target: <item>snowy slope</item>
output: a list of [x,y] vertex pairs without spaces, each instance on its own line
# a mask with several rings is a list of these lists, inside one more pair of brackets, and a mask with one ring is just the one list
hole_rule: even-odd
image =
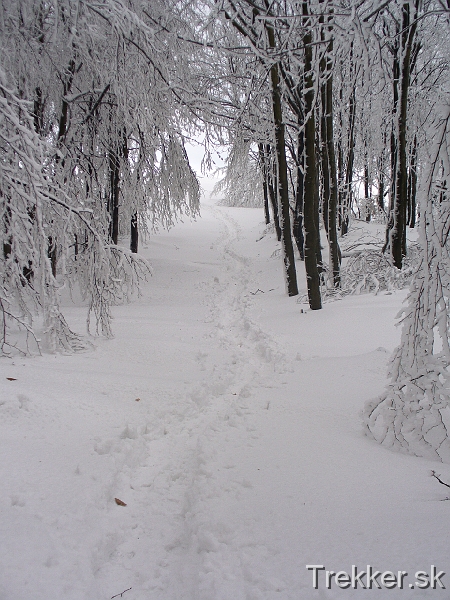
[[[277,246],[272,236],[261,237],[264,228],[259,210],[222,208],[205,205],[199,222],[179,224],[172,231],[153,236],[142,253],[151,260],[154,274],[135,303],[114,309],[114,340],[95,340],[96,350],[73,356],[0,359],[0,431],[2,499],[0,506],[0,600],[101,600],[119,596],[127,600],[307,600],[317,598],[450,598],[449,590],[410,588],[416,571],[444,570],[443,583],[450,587],[449,505],[445,488],[427,474],[433,468],[449,482],[450,466],[389,452],[364,437],[358,415],[365,401],[383,391],[387,362],[401,334],[393,323],[406,293],[355,296],[327,304],[322,311],[312,312],[285,294],[280,259],[272,256]],[[321,570],[318,590],[313,589],[313,575],[307,564],[350,573],[352,568],[408,572],[402,589],[339,589],[334,581],[328,590]],[[73,328],[81,330],[85,319],[84,309],[74,306],[65,311]],[[299,264],[301,287],[305,288],[303,265]]]

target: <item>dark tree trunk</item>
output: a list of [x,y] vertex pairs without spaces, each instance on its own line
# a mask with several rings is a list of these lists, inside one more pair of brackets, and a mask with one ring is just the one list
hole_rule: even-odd
[[[327,139],[327,103],[326,94],[327,96],[326,82],[321,84],[320,92],[321,98],[320,138],[320,155],[322,182],[322,210],[324,226],[327,236],[329,232],[329,212],[330,190],[330,180],[329,163]],[[326,64],[326,60],[324,56],[320,62],[320,69],[321,77],[325,77]]]
[[117,151],[111,148],[109,151],[109,167],[110,185],[108,203],[108,210],[110,218],[109,231],[109,236],[113,244],[117,245],[118,241],[119,227],[119,208],[120,186],[120,172],[119,157]]
[[[338,195],[337,220],[338,230],[341,230],[342,224],[342,209],[344,202],[344,183],[345,179],[344,166],[344,155],[342,142],[343,130],[343,86],[341,82],[339,93],[340,107],[338,118],[339,118],[339,135],[337,141],[337,168],[338,190]],[[342,68],[342,62],[341,64],[341,70]]]
[[[394,123],[392,126],[390,146],[391,152],[391,182],[390,205],[390,213],[393,214],[396,194],[396,175],[398,155],[397,138]],[[394,46],[393,74],[393,107],[394,119],[398,109],[399,92],[398,91],[399,84],[400,70],[398,55],[398,46]]]
[[[333,279],[333,285],[337,288],[340,284],[340,266],[341,260],[337,230],[337,215],[338,195],[337,172],[334,142],[333,113],[333,95],[332,54],[333,50],[332,29],[329,25],[328,29],[330,40],[323,58],[320,64],[320,71],[325,80],[321,87],[321,102],[322,106],[321,129],[322,152],[321,157],[323,184],[323,218],[328,239],[330,263]],[[322,39],[325,39],[325,32],[322,27]],[[330,22],[332,8],[328,18]]]
[[52,273],[53,277],[56,277],[57,255],[56,242],[52,236],[48,236],[48,257],[50,258],[51,268]]
[[[13,239],[10,233],[11,225],[12,212],[11,207],[11,202],[10,198],[5,198],[5,208],[3,212],[2,219],[2,226],[4,239],[3,244],[3,257],[6,261],[11,254],[12,248]],[[3,194],[0,188],[0,198],[3,198]]]
[[293,229],[293,233],[301,260],[304,261],[304,240],[303,227],[304,193],[304,132],[301,128],[298,138],[298,144],[296,161],[297,163],[297,177],[295,199],[295,207]]
[[393,226],[390,237],[392,258],[394,264],[398,269],[402,268],[403,258],[406,254],[406,214],[408,199],[407,147],[407,122],[408,94],[410,83],[410,72],[414,37],[417,26],[415,15],[411,26],[410,7],[409,3],[404,3],[402,9],[403,20],[402,25],[402,66],[400,76],[400,89],[398,119],[398,157],[396,175],[396,181],[395,202],[393,214]]
[[315,225],[316,237],[315,250],[317,267],[320,275],[323,271],[322,246],[321,247],[320,228],[321,207],[320,188],[320,162],[318,158],[319,154],[318,139],[318,133],[315,119],[315,153],[316,175],[316,183],[314,191],[314,203],[313,212]]
[[39,134],[42,132],[44,123],[44,102],[41,88],[36,86],[35,90],[35,94],[33,110],[33,118],[35,131]]
[[349,114],[348,137],[348,150],[345,173],[345,183],[342,198],[342,202],[339,208],[339,222],[341,233],[341,235],[345,235],[348,231],[350,219],[350,214],[353,198],[353,181],[354,159],[354,152],[355,142],[354,137],[356,110],[356,97],[355,88],[353,88],[349,101]]
[[[270,201],[272,208],[275,229],[278,241],[281,241],[281,231],[279,215],[278,193],[277,192],[278,188],[277,177],[275,173],[275,165],[270,161],[268,165],[268,189]],[[268,156],[272,155],[270,145],[267,145]]]
[[267,226],[270,222],[269,200],[268,189],[268,170],[267,159],[265,155],[264,144],[259,142],[258,146],[260,166],[261,170],[263,187],[264,210],[265,218],[265,222]]
[[340,286],[340,274],[341,254],[338,241],[337,221],[338,193],[337,175],[334,142],[333,120],[332,99],[333,80],[331,74],[327,82],[327,117],[326,121],[327,137],[327,152],[329,165],[330,185],[330,194],[328,206],[328,237],[330,257],[330,263],[333,275],[334,287]]
[[[319,238],[319,232],[316,226],[317,219],[316,210],[317,182],[317,174],[315,148],[316,128],[313,102],[315,98],[314,83],[312,68],[312,46],[311,23],[306,25],[306,32],[303,38],[305,57],[305,106],[304,111],[307,118],[305,125],[305,170],[303,219],[304,217],[304,232],[305,240],[304,247],[308,294],[310,309],[315,310],[322,308],[320,288],[320,278],[317,260],[317,246],[320,245]],[[308,4],[305,0],[302,5],[302,12],[305,17],[309,16]]]
[[379,175],[378,188],[378,205],[380,209],[384,212],[385,211],[384,202],[384,176],[383,172],[380,171]]
[[72,87],[75,70],[75,60],[71,58],[66,74],[67,76],[63,83],[63,95],[60,118],[59,123],[57,140],[58,144],[63,143],[67,133],[68,127],[68,121],[69,107],[68,103],[65,99],[65,96],[71,91]]
[[[398,54],[399,54],[399,47],[398,38],[396,37],[394,44],[391,49],[393,56],[393,109],[392,107],[393,121],[391,127],[390,145],[391,165],[391,180],[389,196],[388,219],[387,218],[385,243],[382,249],[383,254],[390,246],[391,242],[390,237],[394,224],[394,212],[396,192],[396,181],[397,161],[398,157],[397,150],[397,140],[395,128],[395,122],[396,114],[398,109],[400,66]],[[396,32],[396,36],[399,36],[399,28],[397,24]]]
[[416,223],[416,214],[417,176],[417,136],[414,136],[410,159],[410,164],[408,184],[408,224],[410,228],[414,228]]
[[385,175],[384,171],[385,165],[385,160],[384,147],[386,143],[387,135],[385,130],[383,133],[383,148],[377,161],[378,165],[378,197],[377,202],[378,206],[381,211],[385,212],[384,196],[385,192]]
[[130,243],[130,249],[132,253],[137,253],[138,251],[138,216],[136,211],[131,217],[131,221],[130,226],[131,230]]
[[[283,250],[284,270],[286,286],[286,290],[289,296],[296,296],[298,292],[295,263],[291,232],[290,212],[289,201],[289,188],[285,144],[285,126],[283,120],[278,63],[275,63],[270,70],[272,89],[272,98],[275,133],[276,151],[278,167],[278,184],[280,203],[280,216],[281,238]],[[268,36],[269,46],[275,49],[275,39],[273,27],[266,24],[266,28]]]
[[366,157],[366,162],[364,166],[364,179],[365,201],[365,218],[366,222],[371,222],[371,207],[369,203],[370,195],[369,168]]

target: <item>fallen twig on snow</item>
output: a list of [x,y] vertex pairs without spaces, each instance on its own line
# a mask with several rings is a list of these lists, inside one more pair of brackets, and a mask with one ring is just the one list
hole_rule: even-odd
[[440,479],[440,475],[436,474],[436,473],[433,469],[431,472],[431,476],[438,480],[441,484],[449,488],[450,488],[450,484],[445,483],[445,482]]
[[122,597],[124,593],[131,590],[132,589],[131,587],[118,594],[111,597],[111,600],[113,600],[115,598],[120,597],[118,596]]
[[[257,295],[259,293],[264,293],[266,292],[258,288],[255,292],[250,291],[250,294],[255,295]],[[266,291],[268,291],[268,292],[276,290],[274,289],[276,288],[272,288]]]

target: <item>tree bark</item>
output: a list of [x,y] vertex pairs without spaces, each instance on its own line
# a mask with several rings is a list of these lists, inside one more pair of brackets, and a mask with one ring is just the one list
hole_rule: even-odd
[[416,223],[416,210],[417,182],[417,136],[414,136],[414,139],[411,152],[408,185],[408,224],[410,228],[414,228]]
[[[268,168],[268,189],[270,201],[272,208],[275,229],[278,241],[281,241],[281,237],[282,235],[281,231],[279,215],[278,192],[278,179],[275,170],[275,165],[269,163]],[[268,155],[269,157],[271,150],[270,145],[267,145]]]
[[[316,216],[315,212],[317,189],[317,175],[315,145],[316,130],[314,110],[314,85],[312,69],[312,43],[311,24],[307,24],[303,41],[305,52],[305,119],[305,171],[303,216],[304,220],[304,234],[305,240],[304,247],[308,294],[310,309],[315,310],[322,308],[320,288],[320,279],[316,251],[319,240],[319,233],[316,227]],[[309,10],[307,0],[302,5],[302,12],[305,17],[309,16]]]
[[[296,160],[297,164],[297,176],[295,198],[295,208],[293,228],[293,234],[299,253],[301,261],[304,261],[304,245],[303,222],[304,200],[304,133],[303,129],[300,129],[298,139],[297,156]],[[304,122],[300,122],[300,116],[299,118],[299,125],[302,126]]]
[[138,216],[136,211],[131,217],[130,230],[131,230],[130,241],[130,249],[132,253],[138,253]]
[[370,191],[369,170],[369,166],[367,162],[367,156],[366,161],[364,167],[364,180],[365,202],[365,218],[366,222],[371,222],[371,208],[368,201],[370,200]]
[[344,235],[348,232],[350,219],[350,214],[353,198],[353,189],[354,149],[355,145],[354,136],[356,109],[356,97],[355,90],[353,87],[349,102],[349,116],[348,139],[348,150],[345,173],[345,183],[342,202],[340,209],[340,213],[339,217],[340,223],[341,235]]
[[[334,286],[338,287],[340,283],[340,270],[341,256],[338,241],[337,222],[338,189],[336,160],[334,144],[333,111],[333,86],[332,63],[331,55],[333,51],[332,29],[329,24],[328,31],[330,38],[328,45],[320,64],[320,71],[325,80],[321,86],[321,101],[322,107],[321,128],[323,193],[323,217],[328,239],[330,263]],[[331,21],[332,7],[329,7],[328,21]],[[325,39],[325,32],[322,26],[322,38]]]
[[[286,290],[289,296],[294,296],[298,294],[294,252],[292,243],[291,228],[289,205],[289,188],[285,144],[285,126],[283,121],[281,97],[280,82],[277,62],[271,66],[270,72],[272,88],[272,99],[275,133],[276,151],[278,167],[278,184],[280,204],[280,216],[281,238],[283,250],[284,271],[286,287]],[[275,39],[273,27],[270,25],[266,25],[266,29],[270,48],[275,49]]]
[[117,150],[110,148],[109,153],[109,170],[110,184],[108,204],[108,210],[110,218],[109,233],[110,238],[113,244],[117,245],[118,241],[119,227],[119,207],[120,185],[120,173],[119,158]]
[[267,226],[270,222],[269,200],[268,191],[268,169],[267,160],[264,149],[264,143],[258,143],[259,160],[262,174],[263,192],[265,222]]
[[407,148],[407,128],[408,94],[410,83],[410,71],[414,36],[417,28],[417,23],[414,16],[413,24],[411,25],[410,7],[409,3],[404,3],[402,9],[403,20],[402,25],[402,54],[400,80],[400,90],[398,120],[398,155],[396,175],[396,182],[395,201],[393,217],[393,226],[390,236],[391,251],[393,262],[398,269],[402,268],[403,258],[406,254],[406,218],[408,198]]

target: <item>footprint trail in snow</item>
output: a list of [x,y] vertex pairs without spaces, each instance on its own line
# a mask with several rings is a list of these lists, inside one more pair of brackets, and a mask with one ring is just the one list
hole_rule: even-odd
[[[261,237],[260,210],[205,207],[199,223],[185,223],[152,238],[142,250],[154,265],[154,275],[132,305],[114,307],[114,340],[96,340],[96,351],[72,356],[47,356],[0,361],[0,476],[3,500],[0,504],[0,600],[107,600],[115,596],[130,600],[323,600],[360,598],[361,590],[313,589],[308,564],[324,564],[328,569],[350,571],[352,564],[393,571],[429,569],[429,562],[444,570],[450,561],[447,529],[448,507],[433,479],[424,475],[433,469],[450,481],[447,466],[383,450],[363,436],[358,415],[365,401],[379,394],[385,385],[387,361],[401,333],[393,325],[404,294],[350,297],[327,305],[322,311],[301,311],[295,299],[285,297],[280,260],[273,258],[275,242],[271,236]],[[84,308],[68,305],[65,311],[76,329],[83,329]],[[416,594],[419,598],[447,599],[446,591],[428,589]],[[384,592],[374,588],[363,593],[368,600],[384,598]],[[389,599],[404,598],[404,590],[388,590]],[[300,286],[305,289],[303,270],[299,264]]]

